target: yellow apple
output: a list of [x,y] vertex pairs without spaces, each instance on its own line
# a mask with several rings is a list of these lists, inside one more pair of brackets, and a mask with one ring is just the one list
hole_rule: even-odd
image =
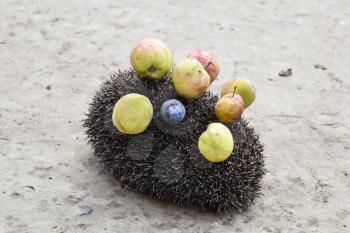
[[255,89],[253,85],[249,80],[245,79],[233,79],[235,80],[230,80],[224,84],[223,88],[221,92],[221,96],[223,96],[230,93],[233,93],[236,87],[236,89],[235,93],[241,96],[244,102],[244,107],[247,108],[253,103],[256,97],[256,93]]
[[145,38],[137,43],[133,49],[130,56],[130,61],[132,66],[136,73],[137,73],[141,76],[152,80],[156,80],[160,79],[169,73],[171,69],[172,65],[172,56],[171,52],[165,44],[161,41],[157,39],[151,38]]
[[112,116],[112,120],[114,125],[121,133],[126,134],[138,134],[146,130],[150,123],[152,119],[153,113],[153,107],[149,99],[145,96],[138,94],[132,93],[123,96],[119,99],[115,105]]
[[172,80],[174,87],[178,94],[186,98],[191,99],[201,97],[205,93],[208,88],[210,84],[210,77],[202,65],[198,60],[191,58],[186,58],[177,63],[172,73]]
[[229,129],[224,125],[220,123],[210,123],[206,131],[202,133],[198,141],[198,147],[200,152],[208,161],[213,162],[221,162],[227,159],[231,154],[233,150],[234,146],[234,142],[233,137]]

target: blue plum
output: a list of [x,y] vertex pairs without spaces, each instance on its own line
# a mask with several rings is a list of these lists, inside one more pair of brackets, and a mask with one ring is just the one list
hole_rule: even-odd
[[176,99],[171,99],[166,101],[162,104],[160,113],[163,120],[169,124],[174,125],[178,124],[184,119],[186,112],[184,105],[178,100]]

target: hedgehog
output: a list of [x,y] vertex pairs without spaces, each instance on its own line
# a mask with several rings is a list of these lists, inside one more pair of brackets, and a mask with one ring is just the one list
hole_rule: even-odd
[[[222,213],[234,210],[241,212],[246,210],[253,204],[256,197],[260,195],[261,184],[263,176],[266,171],[264,165],[263,146],[253,128],[248,125],[248,121],[242,118],[230,124],[226,124],[233,136],[235,143],[234,150],[227,160],[217,163],[207,161],[200,153],[197,145],[198,139],[210,123],[217,122],[214,107],[219,97],[207,91],[201,98],[190,100],[180,97],[175,91],[170,79],[170,74],[160,80],[155,81],[142,78],[131,69],[113,73],[109,79],[103,83],[99,90],[94,95],[83,123],[87,136],[88,142],[92,147],[96,156],[107,172],[118,180],[122,187],[143,193],[157,199],[183,206],[191,206]],[[115,103],[123,96],[130,93],[137,93],[146,96],[151,100],[154,110],[153,118],[147,130],[140,134],[134,135],[125,135],[116,130],[112,122],[112,114]],[[180,125],[169,125],[161,118],[160,109],[163,102],[170,99],[178,99],[183,103],[186,109],[186,116]]]

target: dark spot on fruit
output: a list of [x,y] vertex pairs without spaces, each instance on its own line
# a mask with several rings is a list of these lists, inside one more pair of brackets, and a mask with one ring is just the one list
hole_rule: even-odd
[[153,72],[157,70],[154,66],[151,66],[148,70],[149,72]]

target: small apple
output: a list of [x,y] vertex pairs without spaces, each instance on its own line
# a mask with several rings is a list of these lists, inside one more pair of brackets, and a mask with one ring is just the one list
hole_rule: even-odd
[[231,154],[233,150],[234,146],[234,142],[233,137],[229,129],[224,125],[220,123],[210,123],[206,131],[202,133],[199,139],[198,143],[198,147],[200,152],[208,161],[213,162],[221,162],[227,159]]
[[208,88],[210,84],[210,78],[208,74],[204,68],[198,60],[191,58],[186,58],[177,63],[173,70],[172,75],[172,80],[174,87],[178,94],[186,98],[190,99],[194,98],[198,98],[204,94]]
[[235,80],[230,80],[224,84],[223,88],[221,92],[221,96],[223,96],[229,93],[233,93],[235,89],[235,93],[241,96],[244,102],[244,107],[247,108],[253,103],[256,97],[256,91],[252,83],[247,79],[233,79]]
[[137,74],[148,79],[155,80],[160,79],[169,73],[171,69],[172,65],[172,57],[171,52],[165,44],[161,41],[157,39],[151,38],[145,38],[137,43],[133,49],[130,56],[130,61],[133,68]]
[[236,120],[240,118],[244,110],[244,103],[242,97],[237,94],[231,93],[225,95],[219,99],[215,106],[215,113],[217,118],[223,123],[231,123]]
[[187,57],[190,58],[194,58],[198,60],[203,66],[209,75],[210,77],[210,83],[212,83],[217,77],[220,71],[220,67],[218,62],[216,58],[209,52],[205,50],[201,49],[197,49],[189,53]]
[[152,119],[153,113],[153,107],[149,99],[145,96],[138,94],[133,93],[122,96],[115,105],[112,116],[112,120],[114,125],[121,133],[126,134],[138,134],[146,130]]

